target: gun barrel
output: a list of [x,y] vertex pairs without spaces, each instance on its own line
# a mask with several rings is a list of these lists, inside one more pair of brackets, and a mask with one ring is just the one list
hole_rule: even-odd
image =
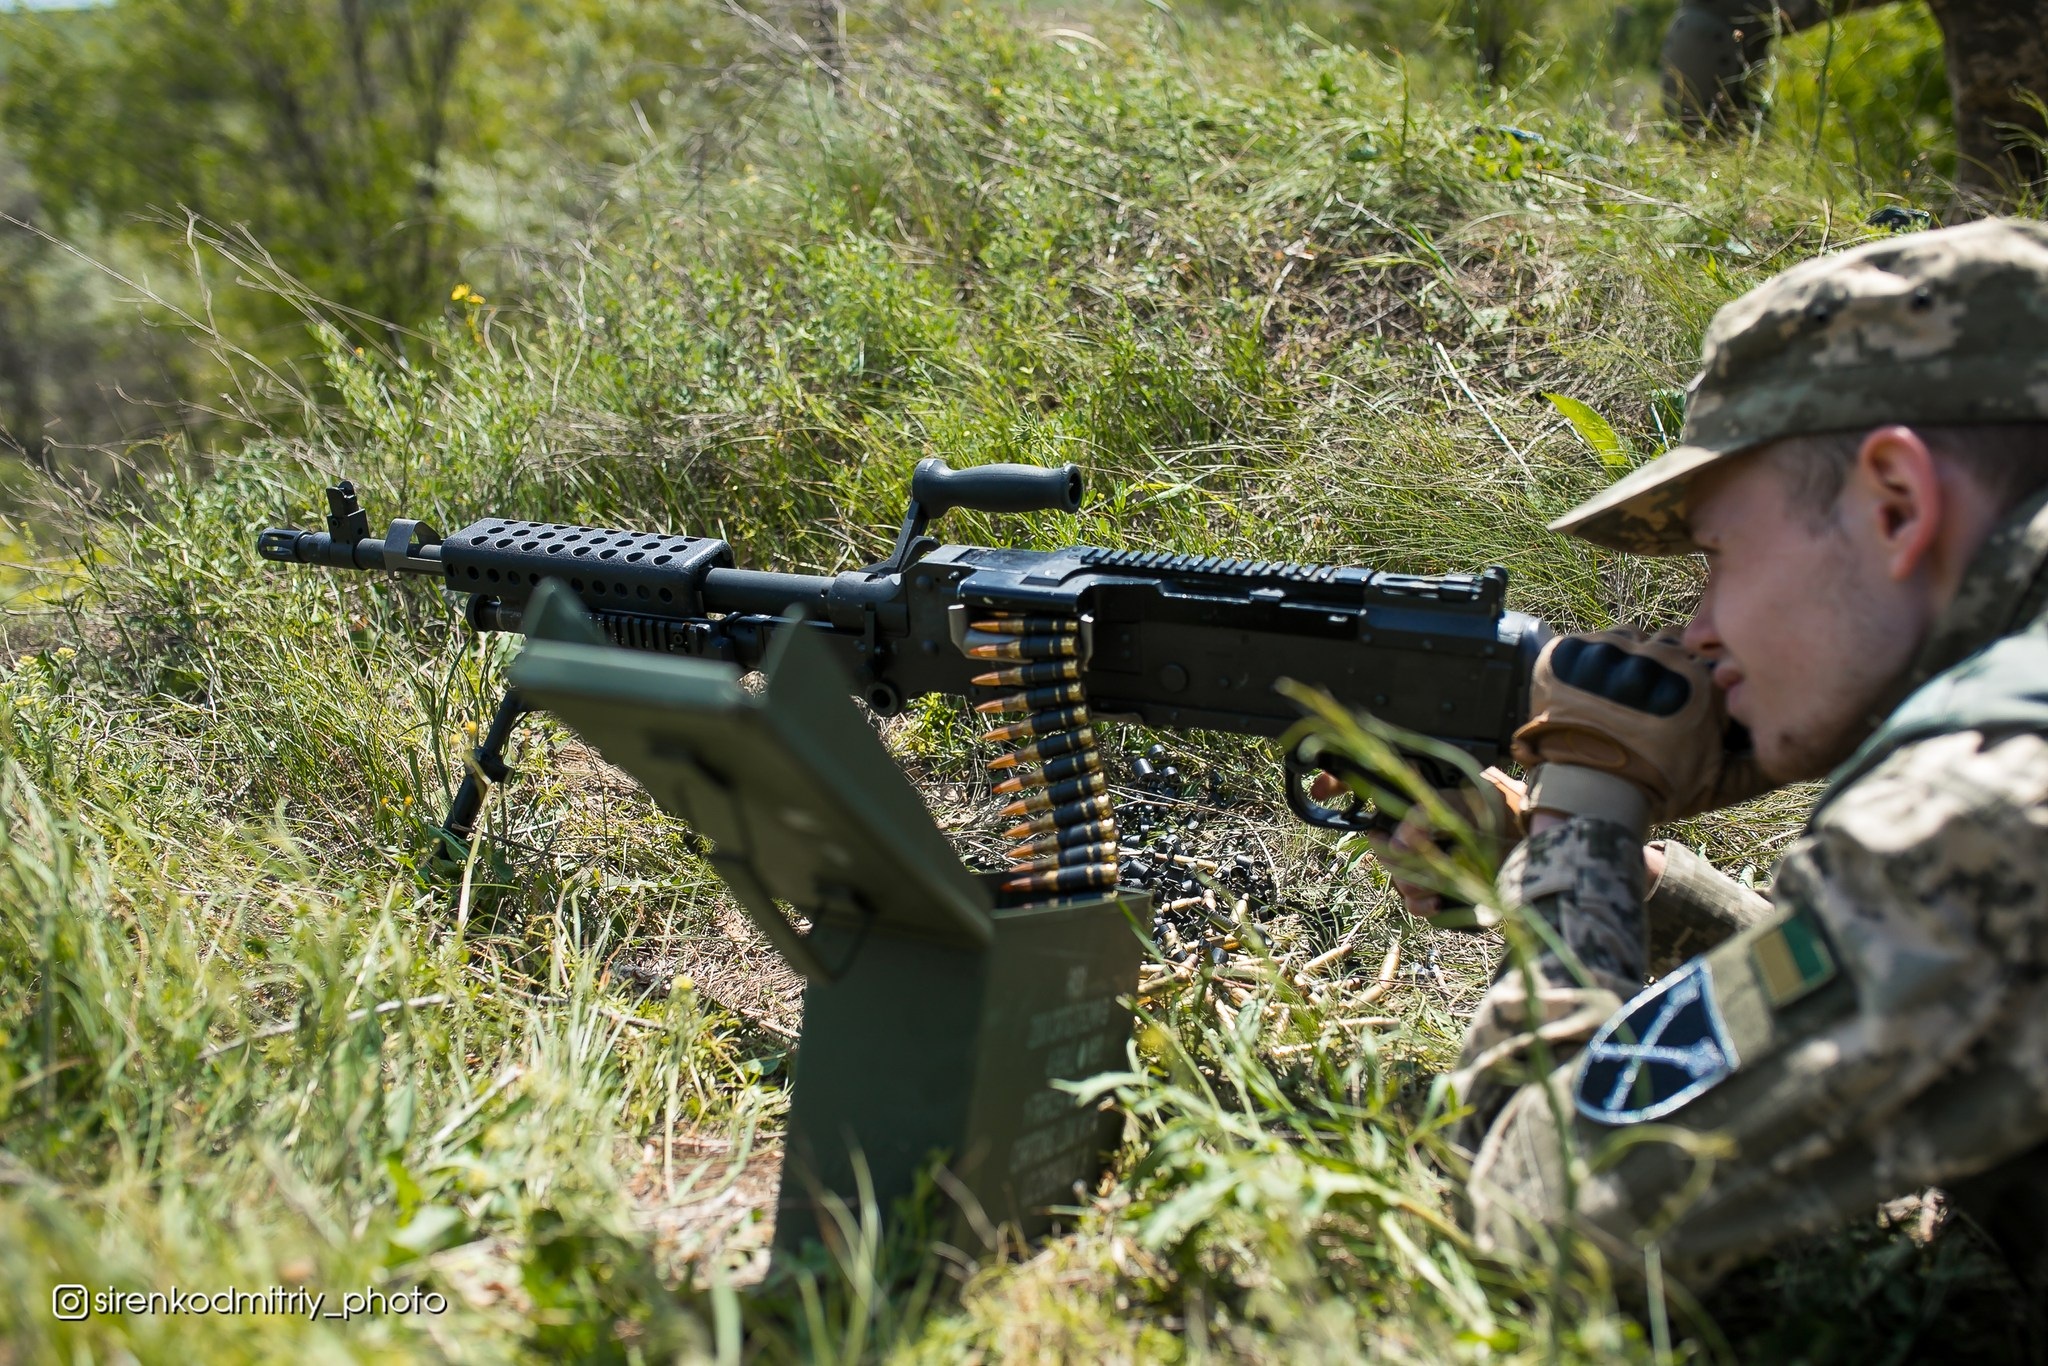
[[273,528],[260,533],[257,544],[259,556],[276,562],[316,564],[336,568],[369,570],[373,569],[441,577],[445,572],[440,535],[429,524],[412,519],[394,519],[384,537],[338,538],[330,533]]
[[586,605],[660,616],[690,617],[703,612],[780,616],[795,604],[820,617],[826,614],[834,577],[734,568],[723,541],[496,520],[470,525],[443,542],[415,522],[397,522],[385,537],[338,538],[328,533],[275,527],[260,533],[256,549],[264,560],[358,570],[390,570],[445,577],[450,587],[491,595],[494,609],[475,623],[491,629],[514,629],[528,593],[543,575],[569,578],[596,600]]
[[360,569],[381,567],[381,542],[374,538],[365,538],[359,541],[337,540],[326,533],[274,528],[260,533],[257,546],[259,555],[268,560],[285,563],[315,564],[327,567]]
[[712,612],[781,615],[793,605],[800,605],[818,617],[826,614],[828,596],[835,581],[832,577],[732,568],[712,568],[705,573],[702,592],[705,608]]

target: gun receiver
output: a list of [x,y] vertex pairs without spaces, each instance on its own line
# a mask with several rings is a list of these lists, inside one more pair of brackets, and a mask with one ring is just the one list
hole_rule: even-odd
[[[1277,737],[1300,716],[1273,684],[1286,677],[1323,687],[1343,704],[1464,750],[1481,763],[1500,762],[1526,713],[1529,676],[1549,629],[1538,619],[1505,609],[1506,570],[1422,577],[1359,568],[1083,546],[1046,552],[940,543],[925,534],[929,520],[949,509],[1078,511],[1082,490],[1080,469],[993,465],[957,471],[929,458],[915,467],[910,507],[890,558],[864,569],[823,576],[740,569],[721,539],[486,517],[444,538],[423,522],[399,519],[376,538],[349,482],[328,490],[327,532],[267,529],[257,543],[266,560],[429,576],[469,595],[466,618],[479,631],[519,631],[532,594],[546,578],[565,580],[606,636],[618,646],[758,667],[778,631],[814,630],[831,648],[870,708],[887,716],[927,692],[967,696],[991,664],[967,654],[973,623],[991,616],[1078,621],[1078,678],[1089,715],[1165,728]],[[1289,754],[1288,803],[1305,821],[1338,829],[1368,828],[1374,817],[1309,802],[1298,779],[1315,757]],[[446,828],[466,839],[475,811],[456,810]],[[491,733],[508,731],[518,704],[509,699]]]

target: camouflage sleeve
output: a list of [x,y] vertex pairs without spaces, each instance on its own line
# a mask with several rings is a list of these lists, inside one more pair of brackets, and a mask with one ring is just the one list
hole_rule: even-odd
[[1462,1099],[1473,1108],[1461,1135],[1470,1141],[1482,1134],[1515,1088],[1536,1075],[1545,1061],[1555,1064],[1571,1056],[1614,1010],[1641,987],[1648,963],[1643,907],[1646,876],[1641,844],[1624,826],[1588,817],[1574,817],[1523,840],[1507,857],[1496,884],[1503,919],[1523,918],[1544,946],[1525,968],[1511,954],[1475,1010],[1452,1081]]
[[1582,979],[1556,951],[1544,951],[1531,964],[1538,991],[1532,1014],[1527,975],[1510,960],[1483,996],[1467,1034],[1453,1081],[1472,1110],[1465,1137],[1477,1139],[1514,1087],[1533,1076],[1532,1044],[1540,1037],[1553,1064],[1565,1062],[1610,1014],[1639,991],[1652,968],[1663,971],[1770,913],[1771,902],[1720,872],[1682,843],[1663,845],[1664,870],[1648,892],[1641,846],[1619,825],[1580,816],[1532,837],[1511,852],[1497,882],[1500,913],[1538,918],[1585,971]]
[[1663,856],[1663,871],[1650,887],[1644,901],[1649,940],[1649,972],[1659,976],[1769,914],[1773,906],[1766,897],[1714,868],[1706,859],[1681,842],[1663,840],[1653,845]]
[[[2016,1122],[2030,1141],[2048,1136],[2048,793],[2048,738],[2025,733],[1990,739],[1975,731],[1930,738],[1901,748],[1824,808],[1812,833],[1789,851],[1773,884],[1779,906],[1810,909],[1826,930],[1834,953],[1854,987],[1855,1017],[1834,1029],[1829,1102],[1814,1115],[1845,1131],[1859,1130],[1898,1154],[1897,1180],[1925,1184],[1983,1164],[2016,1139],[2008,1130]],[[1963,1148],[1938,1153],[1912,1136],[1947,1123],[1922,1102],[1928,1092],[1964,1075],[2006,1075],[1996,1109],[1973,1115],[1978,1131]]]
[[2028,732],[1995,737],[1964,731],[1908,744],[1842,792],[1780,864],[1773,890],[1781,906],[1819,919],[1847,986],[1839,1007],[1800,1021],[1800,1003],[1776,1017],[1773,1048],[1742,1066],[1730,1082],[1674,1117],[1729,1134],[1742,1155],[1666,1239],[1677,1260],[1710,1269],[1784,1237],[1834,1224],[1891,1197],[1984,1171],[2048,1139],[2048,739]]
[[[1678,1213],[1672,1203],[1692,1171],[1678,1148],[1640,1144],[1578,1189],[1582,1215],[1625,1247],[1647,1227],[1668,1226],[1660,1241],[1673,1272],[1709,1277],[1765,1246],[1866,1213],[1881,1200],[1989,1170],[2048,1141],[2048,736],[1962,732],[1906,744],[1828,803],[1777,867],[1772,927],[1803,916],[1823,933],[1833,976],[1800,978],[1740,1002],[1742,981],[1774,978],[1758,949],[1771,938],[1763,926],[1710,952],[1708,962],[1723,972],[1731,1029],[1749,1038],[1731,1075],[1663,1121],[1729,1140],[1729,1153]],[[1544,1174],[1546,1114],[1534,1101],[1519,1101],[1497,1125],[1474,1178],[1495,1202],[1541,1210],[1558,1200],[1557,1182]],[[1580,1144],[1597,1145],[1613,1132],[1580,1119]]]

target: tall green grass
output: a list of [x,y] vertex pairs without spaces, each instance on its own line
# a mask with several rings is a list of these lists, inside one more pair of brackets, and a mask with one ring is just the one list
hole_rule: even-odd
[[[426,826],[444,803],[516,642],[470,639],[438,592],[274,568],[251,553],[259,527],[315,520],[324,483],[353,477],[374,517],[421,516],[445,530],[497,513],[721,534],[744,564],[826,572],[884,552],[917,458],[1081,463],[1093,490],[1079,520],[949,514],[949,538],[1047,547],[1075,540],[1439,570],[1508,564],[1517,605],[1571,626],[1673,618],[1698,584],[1691,564],[1632,561],[1549,536],[1543,523],[1615,475],[1543,394],[1589,404],[1639,459],[1671,439],[1702,327],[1716,306],[1781,266],[1857,237],[1867,195],[1926,162],[1925,128],[1866,138],[1867,181],[1845,182],[1828,151],[1865,66],[1832,72],[1821,165],[1790,114],[1758,140],[1698,149],[1667,142],[1555,64],[1497,90],[1469,79],[1452,22],[1419,54],[1335,42],[1309,25],[1136,9],[1076,14],[960,7],[855,26],[838,82],[790,43],[762,43],[723,151],[655,142],[576,231],[519,243],[522,290],[481,300],[451,279],[443,316],[408,355],[353,350],[316,322],[304,372],[233,364],[246,439],[185,453],[110,501],[54,508],[46,605],[8,619],[0,746],[0,1339],[18,1359],[798,1359],[1647,1359],[1721,1352],[1709,1321],[1679,1315],[1668,1351],[1597,1261],[1525,1266],[1477,1258],[1457,1229],[1444,1097],[1432,1091],[1494,947],[1404,925],[1370,866],[1285,822],[1269,753],[1211,737],[1171,737],[1184,762],[1217,770],[1302,913],[1245,933],[1273,965],[1241,1009],[1219,1012],[1199,982],[1149,1002],[1127,1071],[1102,1082],[1130,1116],[1117,1174],[1050,1244],[962,1269],[851,1214],[841,1255],[740,1292],[733,1280],[759,1249],[755,1149],[777,1138],[793,990],[757,945],[723,945],[736,919],[685,832],[548,722],[527,733],[477,859],[453,880],[427,865]],[[52,1286],[430,1288],[445,1314],[355,1319],[50,1318]],[[935,700],[887,731],[934,793],[975,776],[967,719]],[[1765,864],[1798,813],[1792,803],[1679,831],[1725,860]],[[1910,1344],[1921,1320],[1872,1311],[1845,1354]],[[1296,984],[1303,963],[1346,935],[1362,973]],[[1894,1238],[1887,1284],[1931,1285],[1921,1251]],[[652,997],[619,965],[652,957],[688,975]],[[1372,969],[1396,941],[1419,971],[1374,997]]]

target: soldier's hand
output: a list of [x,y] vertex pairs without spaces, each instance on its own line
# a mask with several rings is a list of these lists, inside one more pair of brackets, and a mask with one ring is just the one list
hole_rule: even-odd
[[1532,804],[1536,809],[1600,815],[1634,826],[1666,821],[1747,799],[1769,788],[1756,766],[1746,731],[1726,717],[1724,696],[1712,685],[1710,665],[1682,649],[1674,633],[1649,636],[1633,630],[1621,629],[1556,638],[1540,654],[1531,685],[1531,718],[1514,736],[1515,758],[1535,771]]
[[[1389,874],[1390,881],[1408,913],[1426,921],[1459,906],[1448,904],[1433,885],[1437,877],[1430,865],[1430,851],[1446,849],[1451,837],[1436,828],[1420,804],[1412,807],[1391,835],[1368,834],[1368,846]],[[1483,789],[1463,787],[1444,792],[1447,802],[1466,816],[1477,829],[1500,831],[1506,844],[1526,834],[1522,808],[1525,785],[1496,768],[1487,768],[1481,775],[1487,782]],[[1326,772],[1315,777],[1310,792],[1319,802],[1343,792],[1344,783]]]

